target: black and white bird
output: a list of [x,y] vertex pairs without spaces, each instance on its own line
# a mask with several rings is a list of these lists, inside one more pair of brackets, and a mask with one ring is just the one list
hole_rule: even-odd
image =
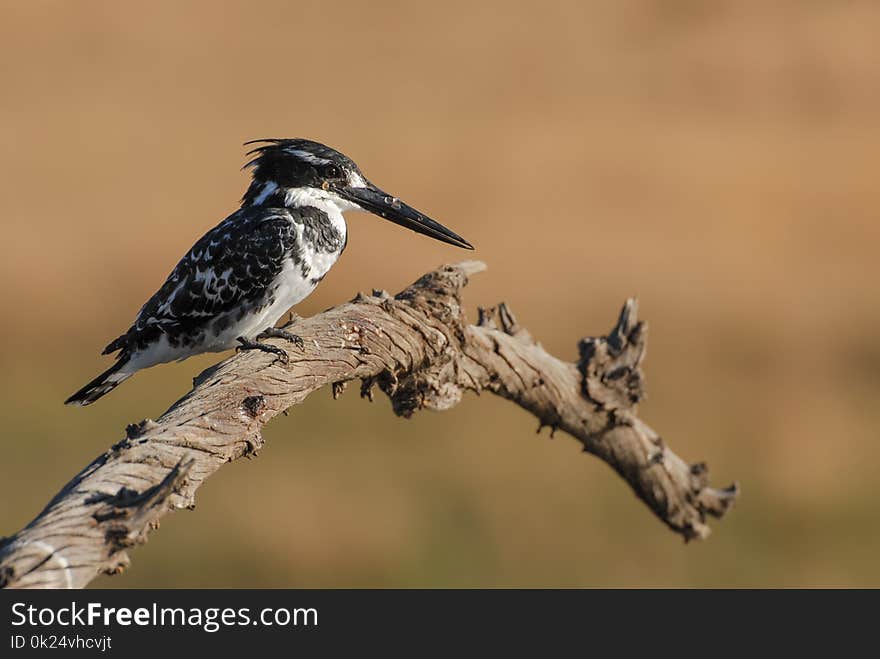
[[323,144],[303,139],[265,139],[246,143],[259,145],[247,154],[255,156],[245,167],[252,169],[252,180],[239,209],[203,236],[178,263],[159,290],[143,305],[130,329],[107,346],[102,354],[117,353],[115,364],[71,396],[65,404],[87,405],[96,401],[141,369],[207,352],[255,349],[273,353],[285,361],[288,354],[279,347],[259,342],[266,337],[279,337],[303,346],[299,336],[274,327],[287,310],[309,296],[346,248],[347,232],[344,211],[363,210],[446,243],[473,250],[468,241],[372,184],[349,157]]

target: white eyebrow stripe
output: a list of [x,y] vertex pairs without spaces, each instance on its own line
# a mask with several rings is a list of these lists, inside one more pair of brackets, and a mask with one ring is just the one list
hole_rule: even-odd
[[295,149],[287,149],[288,153],[312,164],[321,165],[325,165],[330,164],[330,160],[318,157],[311,153],[306,151]]

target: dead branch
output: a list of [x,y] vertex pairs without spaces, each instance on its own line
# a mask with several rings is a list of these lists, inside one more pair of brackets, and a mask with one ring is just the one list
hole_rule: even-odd
[[262,446],[261,426],[323,385],[331,385],[336,396],[346,382],[360,378],[362,395],[371,396],[375,385],[389,396],[396,414],[406,417],[421,409],[445,410],[455,405],[465,391],[490,391],[520,405],[538,418],[540,425],[563,430],[582,442],[584,449],[611,465],[663,522],[686,539],[707,537],[706,515],[721,517],[739,494],[735,485],[722,490],[710,488],[705,463],[688,464],[671,451],[661,437],[635,415],[644,392],[640,365],[645,351],[646,325],[638,320],[635,299],[626,302],[616,326],[606,337],[582,339],[577,363],[565,362],[550,355],[520,326],[507,306],[481,311],[477,325],[466,324],[459,296],[469,276],[485,268],[480,262],[468,262],[431,271],[394,298],[379,290],[311,318],[296,320],[295,331],[305,339],[305,351],[291,350],[287,366],[265,353],[238,354],[199,374],[192,390],[155,421],[147,420],[129,426],[125,437],[75,476],[24,529],[0,543],[0,586],[21,588],[52,587],[82,588],[100,573],[119,573],[129,564],[128,548],[146,541],[147,535],[170,509],[192,507],[198,486],[225,463],[255,454]]

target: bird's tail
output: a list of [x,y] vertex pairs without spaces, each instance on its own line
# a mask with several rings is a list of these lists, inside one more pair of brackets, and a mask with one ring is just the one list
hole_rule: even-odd
[[91,381],[71,396],[65,401],[65,405],[73,405],[86,406],[96,401],[108,393],[125,380],[132,376],[135,372],[122,369],[128,363],[129,357],[117,361],[114,365]]

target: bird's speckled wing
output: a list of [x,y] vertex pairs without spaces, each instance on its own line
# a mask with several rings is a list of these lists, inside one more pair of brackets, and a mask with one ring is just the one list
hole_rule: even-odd
[[209,325],[228,314],[237,312],[244,314],[264,303],[270,286],[282,269],[284,261],[296,251],[297,233],[289,210],[281,208],[246,207],[233,214],[202,237],[179,262],[158,291],[144,304],[131,328],[105,348],[104,355],[121,349],[124,354],[144,349],[164,334],[172,345],[198,340],[197,336],[209,330]]

